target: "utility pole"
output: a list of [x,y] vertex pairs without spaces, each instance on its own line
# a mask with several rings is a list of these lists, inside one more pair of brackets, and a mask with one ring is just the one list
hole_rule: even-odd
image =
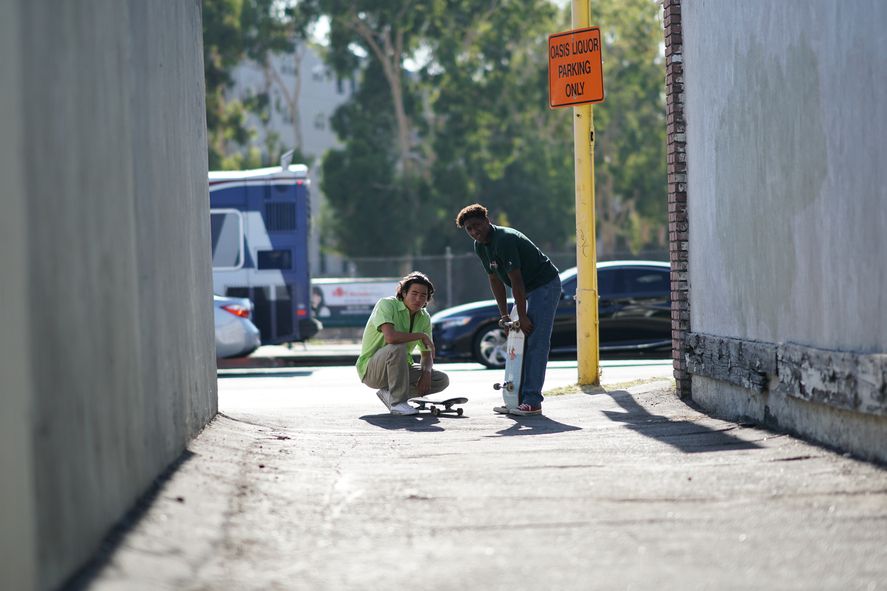
[[[599,385],[600,374],[599,363],[599,333],[596,255],[594,172],[594,129],[592,104],[583,104],[573,107],[576,211],[577,287],[576,293],[578,381],[580,385]],[[572,29],[584,29],[590,27],[590,0],[572,0]]]

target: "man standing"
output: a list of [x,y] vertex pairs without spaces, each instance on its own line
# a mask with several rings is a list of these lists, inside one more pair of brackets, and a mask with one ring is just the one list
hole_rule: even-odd
[[519,393],[519,406],[515,409],[498,406],[494,408],[495,412],[522,415],[541,414],[542,393],[555,314],[562,292],[558,270],[533,242],[519,231],[491,224],[487,209],[478,203],[462,208],[456,219],[457,226],[464,229],[474,241],[474,248],[485,269],[502,318],[508,319],[506,285],[511,287],[520,327],[527,337],[524,355],[522,387]]
[[[393,415],[417,415],[417,410],[407,402],[409,398],[440,392],[449,385],[447,374],[433,369],[434,349],[430,317],[425,307],[433,296],[434,288],[428,277],[418,272],[412,272],[399,281],[395,296],[381,298],[375,306],[364,330],[361,353],[356,365],[361,381],[372,388],[378,388],[377,395]],[[421,365],[413,364],[412,353],[418,344],[421,355]]]

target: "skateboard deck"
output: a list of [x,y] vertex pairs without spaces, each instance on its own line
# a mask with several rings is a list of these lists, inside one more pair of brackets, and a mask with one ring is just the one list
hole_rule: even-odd
[[502,323],[504,328],[508,328],[509,330],[506,342],[506,358],[504,382],[494,384],[494,389],[502,391],[503,400],[508,410],[515,409],[519,405],[525,342],[526,336],[519,328],[517,308],[513,307],[510,316],[510,320]]
[[454,397],[445,399],[441,399],[424,397],[411,398],[409,401],[414,404],[416,409],[420,411],[427,410],[434,416],[438,416],[443,413],[451,413],[461,417],[463,413],[463,408],[454,408],[454,405],[458,405],[465,404],[468,399],[464,397]]

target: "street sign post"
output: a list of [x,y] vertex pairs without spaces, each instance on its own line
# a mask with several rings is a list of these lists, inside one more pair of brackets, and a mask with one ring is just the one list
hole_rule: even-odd
[[549,104],[551,108],[573,107],[574,160],[575,168],[577,281],[576,297],[578,382],[582,385],[596,385],[600,383],[598,299],[597,289],[594,182],[594,143],[593,104],[604,100],[600,29],[590,26],[590,0],[572,0],[572,30],[549,35]]
[[549,104],[551,108],[565,107],[604,101],[604,90],[602,64],[600,30],[596,27],[589,27],[550,35],[548,44],[549,66]]

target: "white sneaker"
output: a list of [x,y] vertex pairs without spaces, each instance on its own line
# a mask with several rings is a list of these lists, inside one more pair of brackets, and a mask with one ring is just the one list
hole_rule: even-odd
[[418,410],[412,406],[407,402],[401,402],[390,407],[390,413],[398,415],[413,415],[418,414]]
[[386,407],[390,410],[392,406],[391,403],[391,395],[389,390],[385,388],[377,390],[376,394]]

